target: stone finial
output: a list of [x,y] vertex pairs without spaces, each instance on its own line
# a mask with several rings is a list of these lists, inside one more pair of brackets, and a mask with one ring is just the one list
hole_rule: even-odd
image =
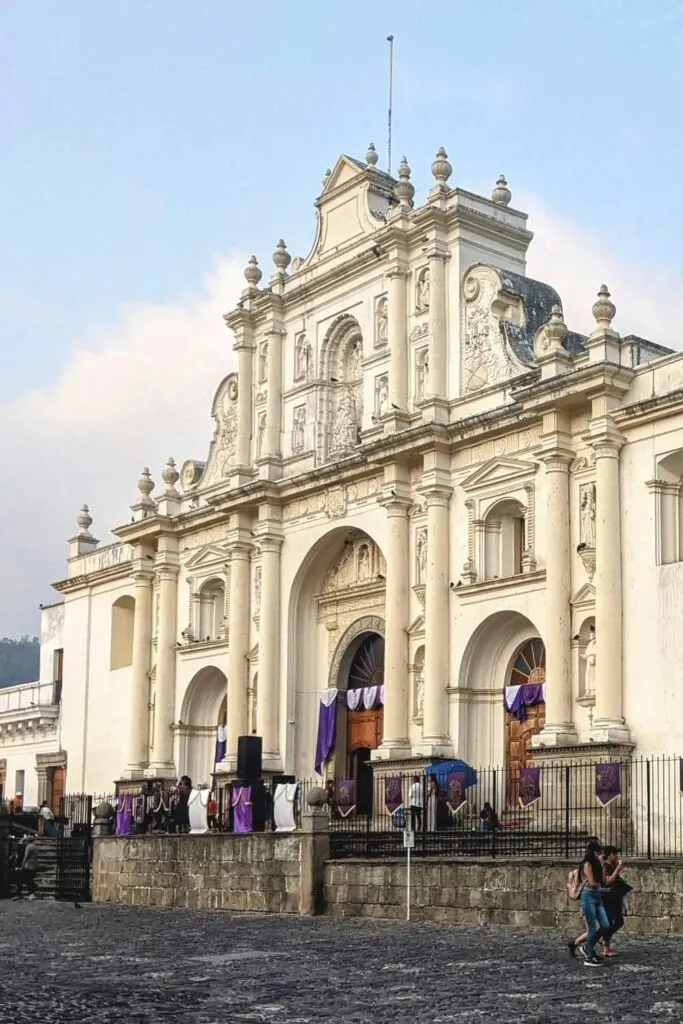
[[90,537],[90,528],[93,522],[93,519],[90,513],[89,507],[87,504],[83,504],[77,517],[77,524],[79,528],[79,532],[82,537]]
[[431,166],[432,174],[436,181],[438,187],[446,187],[449,179],[452,173],[452,166],[447,157],[444,147],[440,147],[437,153],[434,161]]
[[252,255],[248,262],[247,266],[244,271],[244,276],[250,290],[256,290],[263,276],[256,257]]
[[550,318],[546,326],[546,330],[549,346],[553,350],[559,347],[563,347],[568,331],[565,323],[562,309],[559,304],[554,304],[551,310]]
[[366,155],[366,164],[371,167],[375,167],[378,162],[378,155],[374,143],[370,143]]
[[140,504],[149,506],[153,504],[151,497],[155,484],[152,479],[149,467],[144,467],[138,480],[137,486],[140,494]]
[[507,207],[510,203],[512,198],[512,194],[508,186],[505,176],[501,174],[498,178],[491,195],[491,199],[495,204],[505,206]]
[[272,256],[273,262],[276,268],[276,276],[282,278],[287,277],[287,269],[292,259],[286,248],[286,244],[283,239],[280,239]]
[[598,325],[598,329],[605,330],[610,330],[612,321],[616,314],[616,307],[610,299],[610,292],[604,283],[599,290],[597,300],[592,307],[592,313]]
[[323,184],[323,188],[326,186],[330,178],[332,173],[330,168],[327,168],[325,172],[325,173],[322,184]]
[[405,155],[400,162],[398,174],[399,180],[395,186],[394,191],[399,201],[400,205],[406,209],[412,209],[415,189],[410,180],[411,170],[406,159]]
[[165,485],[165,489],[167,493],[176,493],[176,485],[179,479],[180,475],[176,467],[175,461],[171,456],[167,462],[162,473],[162,478]]

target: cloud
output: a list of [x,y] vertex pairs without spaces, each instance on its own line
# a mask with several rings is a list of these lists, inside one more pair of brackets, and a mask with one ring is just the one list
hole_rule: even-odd
[[661,301],[661,295],[679,294],[683,287],[683,275],[676,276],[669,268],[650,264],[644,265],[624,257],[588,230],[550,211],[534,196],[521,196],[513,200],[516,207],[529,213],[528,227],[535,233],[528,256],[528,275],[553,286],[561,295],[567,325],[574,330],[588,335],[595,325],[591,312],[600,285],[606,282],[618,311],[613,325],[622,335],[633,334],[672,348],[679,348],[678,338],[671,336],[672,319],[667,304]]
[[97,331],[74,346],[62,373],[49,388],[28,392],[0,406],[0,476],[3,481],[3,526],[0,532],[0,563],[3,567],[3,586],[0,601],[0,636],[37,630],[37,603],[57,599],[49,584],[66,576],[66,540],[76,532],[75,518],[81,504],[87,501],[94,517],[93,531],[103,543],[111,539],[108,531],[129,519],[128,506],[137,498],[136,482],[142,465],[149,465],[157,483],[166,460],[172,455],[179,464],[187,457],[205,459],[212,433],[211,402],[219,380],[237,367],[230,334],[221,316],[234,305],[243,285],[244,256],[217,259],[200,292],[167,305],[135,305],[123,310],[118,322]]

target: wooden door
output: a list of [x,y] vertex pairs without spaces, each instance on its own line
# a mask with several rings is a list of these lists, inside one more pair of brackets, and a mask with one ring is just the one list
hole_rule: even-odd
[[[518,806],[520,769],[533,766],[531,738],[542,730],[545,724],[545,702],[525,707],[525,718],[521,722],[513,715],[506,713],[505,736],[506,792],[506,805],[511,808]],[[545,683],[545,649],[541,639],[535,639],[525,644],[519,652],[511,671],[508,685],[515,686]]]
[[351,753],[356,750],[364,748],[370,750],[377,749],[382,741],[383,729],[383,707],[371,710],[364,710],[348,711],[347,728],[347,752]]
[[64,795],[65,785],[65,773],[63,767],[56,767],[52,769],[51,778],[50,796],[49,801],[52,812],[55,816],[59,816],[61,799]]

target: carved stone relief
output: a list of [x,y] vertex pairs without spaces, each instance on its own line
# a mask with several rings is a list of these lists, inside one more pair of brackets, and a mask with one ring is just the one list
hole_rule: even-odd
[[424,585],[426,578],[427,550],[428,542],[427,527],[422,527],[417,530],[416,535],[415,551],[416,555],[415,579],[417,585]]
[[480,266],[470,270],[463,284],[464,307],[463,320],[463,379],[465,393],[471,393],[498,384],[518,372],[500,329],[500,319],[491,308],[500,290],[500,282],[496,273],[489,268]]
[[459,449],[454,455],[454,469],[463,469],[484,462],[501,455],[501,449],[504,445],[504,452],[507,456],[536,447],[540,442],[540,427],[536,425],[532,427],[511,433],[502,438],[491,440],[468,447]]
[[234,374],[226,378],[219,387],[213,402],[212,413],[216,426],[205,469],[201,479],[201,485],[206,486],[216,483],[227,476],[235,458],[237,426],[237,399],[238,395],[237,378]]
[[294,408],[293,413],[292,446],[292,451],[300,451],[304,449],[305,445],[306,423],[306,405],[301,405]]
[[330,633],[330,667],[328,681],[328,686],[339,686],[339,674],[343,658],[350,645],[362,634],[374,632],[384,637],[385,628],[384,619],[377,615],[369,614],[353,620],[347,625]]
[[264,412],[259,414],[258,418],[257,437],[257,458],[260,458],[263,454],[267,414]]
[[580,542],[590,549],[594,549],[596,540],[596,490],[595,483],[591,483],[583,484],[580,488]]
[[264,341],[259,345],[258,360],[258,382],[263,383],[267,381],[268,377],[268,341]]
[[344,487],[336,487],[327,491],[325,497],[325,512],[328,518],[339,518],[345,515],[347,506],[346,493]]
[[428,347],[424,347],[416,352],[415,361],[415,400],[418,404],[426,398],[429,391],[429,351]]
[[310,364],[311,350],[306,334],[302,332],[295,338],[295,366],[294,379],[298,381],[308,380]]
[[386,296],[381,296],[375,300],[375,327],[374,344],[376,348],[381,348],[387,345],[388,341],[388,301]]
[[330,568],[323,583],[322,594],[328,594],[349,589],[371,581],[376,581],[378,577],[386,574],[386,566],[382,555],[378,547],[367,536],[355,541],[347,541],[340,555]]
[[375,378],[375,414],[376,418],[381,418],[389,412],[389,380],[387,374],[383,374]]
[[424,267],[418,274],[416,282],[416,293],[415,310],[419,313],[428,312],[430,303],[430,276],[429,267]]

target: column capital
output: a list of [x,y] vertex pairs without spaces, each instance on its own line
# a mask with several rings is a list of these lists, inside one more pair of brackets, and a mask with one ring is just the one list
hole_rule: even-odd
[[679,495],[681,491],[682,485],[680,481],[676,483],[657,479],[653,479],[646,482],[649,494],[663,494],[675,496]]
[[426,498],[428,506],[435,506],[448,507],[454,488],[434,481],[430,481],[423,484],[418,488],[418,492]]
[[538,455],[539,460],[545,465],[546,472],[568,473],[570,465],[574,459],[575,455],[573,451],[562,448],[549,448]]
[[247,560],[253,549],[253,544],[245,539],[240,538],[229,541],[228,554],[228,564],[234,560]]
[[413,505],[413,501],[408,497],[402,496],[396,493],[381,494],[377,500],[380,505],[385,508],[388,517],[407,517],[409,511]]
[[159,582],[164,581],[175,582],[178,578],[180,570],[180,566],[169,564],[163,564],[156,567],[156,577]]
[[269,533],[258,534],[258,543],[262,553],[279,553],[284,542],[284,536],[269,532]]
[[133,571],[132,578],[136,587],[151,587],[154,579],[155,570],[152,567],[148,568],[140,566]]
[[407,280],[410,274],[408,267],[401,263],[397,263],[387,268],[386,273],[386,277],[390,279],[394,279]]

